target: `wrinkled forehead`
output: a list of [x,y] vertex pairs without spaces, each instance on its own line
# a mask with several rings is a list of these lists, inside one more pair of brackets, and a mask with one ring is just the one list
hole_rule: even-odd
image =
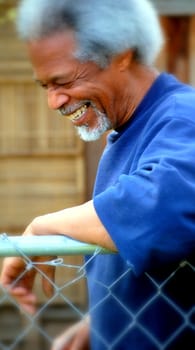
[[52,35],[31,41],[27,42],[27,49],[35,74],[39,76],[40,73],[46,72],[51,70],[51,69],[56,71],[56,75],[61,69],[62,65],[65,67],[70,64],[74,64],[76,62],[75,53],[77,49],[76,39],[73,32],[69,31],[65,32],[56,33]]
[[53,34],[49,36],[34,40],[27,42],[27,48],[32,64],[35,64],[41,60],[46,62],[49,58],[58,57],[64,56],[64,58],[70,59],[74,57],[74,53],[76,52],[77,48],[77,44],[75,36],[73,32],[71,31],[67,31],[63,32],[59,32]]

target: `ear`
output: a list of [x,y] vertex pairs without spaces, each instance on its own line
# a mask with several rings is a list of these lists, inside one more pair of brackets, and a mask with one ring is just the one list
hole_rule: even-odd
[[116,65],[117,65],[118,69],[122,72],[122,71],[129,70],[130,67],[133,60],[134,54],[133,50],[128,50],[115,56],[113,60],[113,64]]

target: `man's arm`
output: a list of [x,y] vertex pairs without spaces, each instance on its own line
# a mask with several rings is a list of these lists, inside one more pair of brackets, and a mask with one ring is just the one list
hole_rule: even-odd
[[[82,205],[66,209],[60,211],[37,217],[30,223],[23,234],[26,236],[30,235],[59,234],[66,235],[74,239],[89,243],[98,245],[116,251],[116,247],[96,214],[92,200]],[[36,272],[34,268],[23,273],[25,269],[25,263],[22,258],[14,257],[4,259],[2,270],[0,278],[0,283],[9,290],[10,294],[16,299],[23,309],[31,313],[35,313],[36,297],[32,291]],[[49,266],[42,264],[44,265],[39,265],[39,269],[52,281],[54,280],[55,270],[54,266]],[[46,295],[50,296],[53,291],[52,284],[47,280],[49,279],[42,277],[42,287]],[[53,258],[51,257],[36,257],[31,260],[38,263],[39,263]],[[18,279],[17,282],[13,283]]]
[[24,235],[34,235],[55,234],[59,234],[66,235],[73,239],[89,243],[98,245],[111,250],[116,251],[116,247],[114,243],[103,225],[98,217],[94,208],[93,201],[91,200],[81,205],[70,208],[65,209],[60,211],[48,214],[35,218],[25,231]]

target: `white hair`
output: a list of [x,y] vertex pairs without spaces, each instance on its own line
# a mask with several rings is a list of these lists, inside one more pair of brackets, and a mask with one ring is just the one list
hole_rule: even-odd
[[117,54],[130,49],[134,50],[136,57],[141,63],[151,65],[155,59],[163,43],[163,37],[157,13],[149,0],[21,0],[18,7],[17,26],[19,34],[23,39],[29,41],[50,35],[53,33],[63,31],[70,29],[74,31],[77,39],[79,50],[75,55],[82,60],[91,60],[96,62],[103,66],[107,64],[112,57]]

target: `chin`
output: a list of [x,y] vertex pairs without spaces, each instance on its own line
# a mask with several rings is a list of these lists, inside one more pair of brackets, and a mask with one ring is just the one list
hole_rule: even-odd
[[86,142],[95,141],[99,139],[104,133],[106,130],[105,131],[96,129],[95,130],[91,130],[87,127],[83,126],[79,127],[76,127],[77,132],[79,136],[82,140]]
[[76,128],[78,134],[81,139],[87,142],[91,141],[95,141],[99,139],[105,132],[112,129],[112,125],[110,121],[105,115],[101,114],[101,115],[99,114],[98,122],[96,127],[91,129],[90,128],[90,127],[84,125]]

